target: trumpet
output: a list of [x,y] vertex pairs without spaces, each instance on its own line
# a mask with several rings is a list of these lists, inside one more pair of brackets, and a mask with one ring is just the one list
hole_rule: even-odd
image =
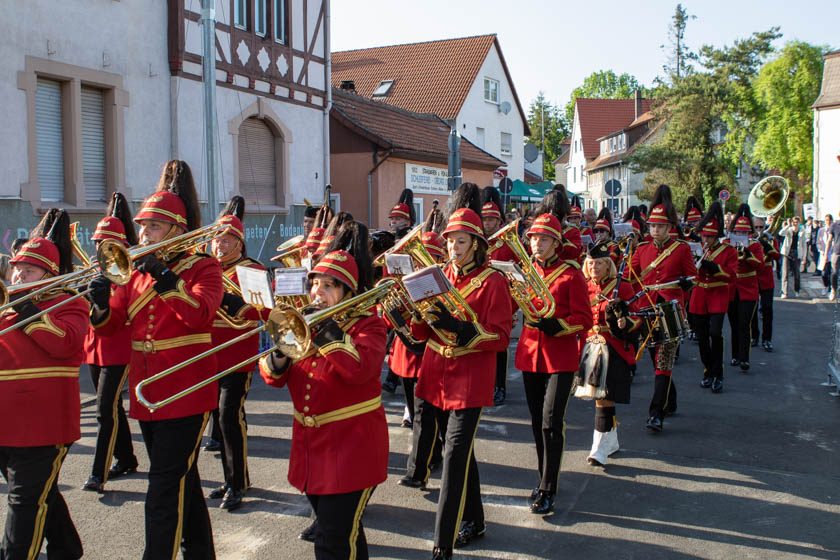
[[[333,319],[340,324],[353,316],[376,305],[394,287],[395,279],[385,279],[371,290],[347,299],[333,306],[304,315],[293,307],[281,306],[273,308],[265,324],[248,331],[231,340],[190,358],[142,381],[134,388],[138,402],[153,412],[206,386],[277,350],[293,360],[298,360],[308,355],[312,350],[312,333],[317,330],[319,324],[329,319]],[[271,347],[229,368],[160,401],[150,402],[143,394],[144,389],[150,385],[177,372],[190,365],[240,342],[264,330],[268,332],[273,342]]]
[[393,254],[409,254],[420,267],[425,267],[432,266],[437,264],[435,260],[428,252],[422,242],[422,232],[423,224],[419,224],[410,230],[392,247],[379,255],[374,259],[373,264],[376,267],[385,267],[386,256]]
[[[513,254],[525,278],[524,282],[513,277],[509,277],[511,292],[512,296],[523,313],[526,322],[535,322],[541,318],[553,316],[555,308],[555,301],[544,281],[533,265],[517,234],[519,218],[496,232],[487,242],[491,243],[496,240],[500,240],[509,247]],[[534,303],[535,299],[543,303],[539,309]]]

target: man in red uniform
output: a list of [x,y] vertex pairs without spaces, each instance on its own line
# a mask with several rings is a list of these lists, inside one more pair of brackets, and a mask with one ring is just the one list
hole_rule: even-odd
[[[38,557],[46,536],[48,558],[78,559],[83,555],[82,545],[57,484],[59,472],[71,444],[80,438],[80,392],[78,375],[83,356],[82,343],[87,330],[87,305],[81,298],[76,300],[0,337],[0,410],[0,471],[7,482],[8,504],[0,558],[12,560],[34,559]],[[72,271],[69,238],[69,220],[64,212],[51,209],[37,229],[41,230],[22,246],[12,259],[12,286]],[[0,329],[5,329],[71,297],[67,290],[57,289],[48,292],[35,303],[30,299],[20,300],[0,315]]]
[[[653,284],[673,283],[666,288],[650,291],[643,301],[654,304],[676,300],[681,308],[685,309],[685,291],[692,286],[687,278],[694,275],[696,271],[691,250],[685,242],[671,238],[669,233],[677,224],[677,216],[671,200],[670,188],[666,185],[660,185],[655,194],[647,223],[652,241],[640,243],[634,253],[629,268],[629,278],[641,287]],[[649,408],[648,429],[653,432],[661,432],[666,411],[673,412],[676,408],[676,389],[671,379],[673,365],[680,340],[674,340],[655,347],[654,358],[655,378],[653,395]]]
[[[760,336],[762,348],[767,352],[773,352],[772,335],[774,290],[775,286],[774,269],[774,263],[778,263],[781,256],[778,241],[774,236],[771,240],[765,232],[765,221],[760,218],[753,218],[754,226],[764,253],[764,266],[758,271],[759,293],[759,303],[760,309],[759,313],[754,313],[752,319],[752,341],[757,342]],[[761,314],[761,324],[759,329],[758,314]]]
[[752,318],[756,311],[759,294],[758,272],[764,265],[764,253],[760,243],[754,237],[751,212],[747,204],[742,204],[732,224],[731,232],[738,235],[746,236],[748,245],[738,249],[737,277],[732,289],[728,313],[731,334],[732,366],[739,366],[742,371],[748,371],[750,367],[749,359],[751,338],[750,327]]
[[[176,558],[181,549],[186,558],[215,558],[211,526],[197,465],[200,441],[210,413],[218,404],[218,385],[210,384],[153,413],[137,401],[136,388],[139,382],[211,348],[211,328],[223,295],[221,268],[216,258],[200,253],[161,251],[161,260],[155,255],[141,256],[127,284],[117,287],[111,296],[111,282],[101,276],[91,282],[93,307],[90,322],[104,335],[126,328],[131,329],[132,349],[129,374],[130,416],[138,420],[150,460],[148,489],[145,506],[145,543],[144,560]],[[157,191],[147,198],[134,220],[140,224],[140,245],[151,245],[199,227],[199,211],[191,172],[185,161],[173,160],[166,164]],[[210,356],[148,386],[143,394],[149,402],[159,401],[198,383],[217,370],[215,356]]]
[[707,213],[695,228],[702,241],[704,251],[703,258],[699,261],[696,281],[691,293],[689,309],[694,318],[694,327],[698,342],[701,361],[704,367],[703,378],[700,384],[702,388],[710,388],[713,393],[721,393],[723,386],[723,320],[729,304],[730,289],[735,280],[737,265],[737,251],[730,245],[719,242],[719,238],[723,237],[723,214],[721,204],[716,201],[710,207]]
[[[241,506],[243,495],[250,486],[247,458],[247,426],[245,406],[255,363],[251,362],[219,380],[219,398],[218,409],[213,412],[214,422],[218,423],[220,436],[222,463],[225,484],[208,494],[209,499],[222,499],[221,508],[232,512]],[[236,195],[228,205],[227,213],[218,220],[227,228],[211,242],[211,252],[221,265],[223,275],[238,286],[237,266],[265,271],[265,267],[255,260],[247,258],[243,220],[245,200]],[[222,299],[222,310],[237,324],[233,327],[229,321],[218,317],[214,320],[212,334],[214,347],[240,336],[244,330],[253,329],[261,318],[260,310],[248,305],[239,294],[225,292]],[[217,371],[224,371],[259,352],[259,334],[253,336],[219,353],[217,357]],[[273,302],[264,302],[264,308],[270,310]]]

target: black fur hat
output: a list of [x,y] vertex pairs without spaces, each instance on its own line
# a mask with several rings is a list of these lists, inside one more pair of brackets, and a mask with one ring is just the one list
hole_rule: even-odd
[[742,203],[739,207],[737,211],[730,224],[729,229],[730,232],[734,230],[739,218],[744,217],[748,219],[751,233],[754,233],[753,216],[750,208],[748,204]]
[[343,250],[348,252],[354,257],[359,271],[358,288],[357,292],[361,293],[372,288],[373,278],[373,269],[370,251],[370,236],[367,226],[353,219],[343,223],[335,237],[324,254],[334,251]]
[[[401,193],[395,206],[391,211],[390,216],[396,213],[401,216],[407,212],[410,223],[410,226],[414,226],[416,222],[416,211],[413,203],[414,199],[414,195],[412,190],[406,187]],[[405,207],[401,207],[401,205],[405,205]]]
[[707,233],[703,233],[703,228],[712,221],[716,220],[717,224],[716,233],[717,237],[723,237],[724,233],[724,216],[723,209],[720,202],[716,200],[710,206],[698,224],[696,230],[699,235],[710,235]]
[[570,206],[568,196],[565,187],[561,184],[556,184],[553,189],[545,194],[543,199],[537,206],[534,211],[534,215],[538,216],[545,213],[550,213],[555,215],[562,223],[569,214]]
[[[689,214],[692,210],[696,210],[702,216],[704,211],[702,206],[699,201],[694,195],[688,197],[684,214],[683,219],[684,223],[690,221]],[[696,219],[695,217],[690,219]]]
[[493,186],[486,186],[482,191],[482,211],[487,203],[491,203],[495,206],[499,213],[501,222],[505,222],[504,212],[503,211],[504,207],[501,196],[498,189]]
[[119,192],[114,192],[105,215],[118,218],[124,226],[127,243],[131,246],[138,245],[138,239],[132,214],[127,200],[123,194]]
[[200,206],[191,168],[185,161],[173,159],[165,164],[155,192],[167,191],[179,196],[184,203],[186,211],[187,230],[191,231],[201,226]]
[[59,274],[65,274],[73,271],[72,258],[72,249],[70,231],[70,217],[64,209],[52,208],[51,207],[36,226],[30,233],[30,240],[37,238],[46,238],[58,247],[59,256]]
[[679,220],[674,206],[672,200],[672,195],[670,187],[662,183],[656,190],[651,203],[651,211],[648,217],[649,222],[654,216],[656,212],[657,216],[659,211],[656,207],[661,207],[664,211],[664,217],[673,225],[677,225]]
[[466,182],[461,184],[455,192],[451,195],[449,205],[449,212],[450,216],[456,210],[460,208],[468,208],[474,211],[480,218],[482,205],[481,190],[475,183]]

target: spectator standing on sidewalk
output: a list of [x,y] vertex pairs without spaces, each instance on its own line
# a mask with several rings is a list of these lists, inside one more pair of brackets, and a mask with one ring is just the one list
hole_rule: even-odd
[[830,260],[830,286],[831,290],[830,295],[831,300],[835,300],[837,295],[838,269],[840,265],[840,221],[834,221],[828,229],[828,236],[826,242],[826,251]]
[[[812,260],[813,244],[813,238],[817,229],[815,226],[814,219],[810,216],[806,221],[803,227],[803,231],[806,242],[806,251],[800,255],[802,267],[800,272],[806,273],[809,265],[813,259]],[[816,264],[815,259],[814,262]]]
[[[786,220],[779,234],[782,240],[781,253],[783,257],[781,269],[781,299],[789,298],[789,277],[792,272],[794,279],[794,297],[798,297],[800,288],[800,261],[806,250],[806,240],[803,227],[798,216],[794,216],[792,219]],[[837,234],[840,235],[840,229]]]
[[831,267],[831,258],[829,242],[830,229],[833,223],[833,216],[829,214],[825,216],[823,224],[819,229],[817,239],[817,247],[819,254],[817,272],[822,278],[824,288],[823,295],[828,295],[830,291]]

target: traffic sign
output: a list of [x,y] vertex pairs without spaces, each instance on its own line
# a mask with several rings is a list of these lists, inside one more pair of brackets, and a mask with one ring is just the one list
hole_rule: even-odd
[[622,186],[619,180],[611,179],[606,182],[605,186],[605,190],[608,195],[612,197],[618,196],[622,190]]
[[723,190],[719,191],[718,196],[721,201],[725,202],[729,199],[731,195],[729,191],[725,189],[721,189]]
[[496,179],[500,179],[498,180],[505,178],[507,175],[508,171],[507,167],[499,167],[494,170],[493,174],[493,178]]
[[498,187],[501,193],[506,194],[510,194],[513,188],[513,182],[510,178],[506,177],[501,180]]

